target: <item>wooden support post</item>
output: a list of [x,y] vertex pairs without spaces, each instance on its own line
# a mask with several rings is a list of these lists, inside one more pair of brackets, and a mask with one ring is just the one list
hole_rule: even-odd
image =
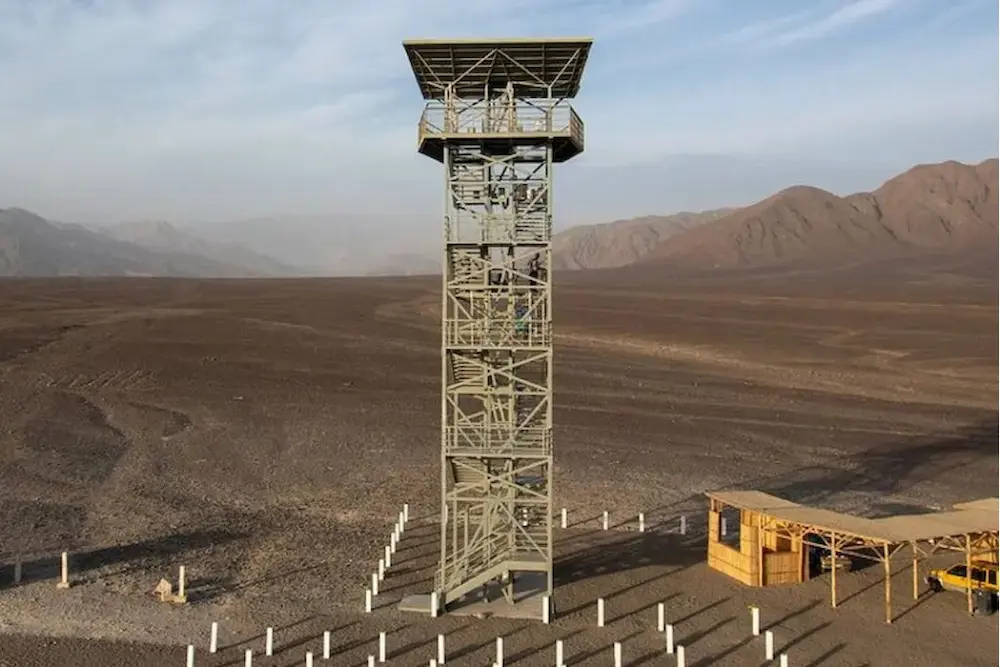
[[971,538],[970,534],[965,534],[965,541],[966,569],[966,592],[968,613],[971,615],[973,611],[972,587],[971,582]]
[[886,622],[891,624],[892,620],[891,597],[891,563],[888,542],[883,542],[883,549],[884,574],[885,584],[885,604]]
[[837,571],[836,564],[837,558],[837,552],[836,535],[833,533],[830,534],[830,544],[831,562],[833,566],[831,569],[831,604],[833,608],[837,607],[836,573]]

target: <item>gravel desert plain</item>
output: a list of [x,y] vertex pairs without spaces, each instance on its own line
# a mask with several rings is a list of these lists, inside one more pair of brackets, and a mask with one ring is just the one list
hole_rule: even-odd
[[[797,586],[752,590],[706,567],[704,554],[705,490],[754,487],[796,501],[875,516],[994,496],[997,491],[997,287],[995,251],[979,273],[922,263],[841,275],[791,273],[682,279],[617,271],[562,274],[556,279],[556,505],[569,510],[570,527],[557,531],[556,616],[551,624],[491,618],[413,616],[394,609],[402,595],[427,591],[436,560],[439,477],[439,278],[382,278],[321,280],[21,279],[0,283],[0,666],[9,667],[182,666],[187,643],[198,646],[197,666],[241,666],[248,647],[261,667],[304,665],[306,650],[317,654],[316,664],[362,665],[387,630],[390,665],[418,667],[436,656],[436,635],[445,634],[449,666],[489,665],[497,636],[504,636],[508,666],[552,665],[554,640],[564,639],[569,665],[612,665],[612,642],[622,641],[627,665],[674,665],[656,628],[656,604],[663,601],[692,667],[765,664],[762,638],[751,638],[747,605],[757,604],[791,666],[997,665],[997,618],[969,617],[959,594],[910,594],[909,561],[894,565],[894,624],[883,621],[881,567],[841,575],[839,608],[830,607],[828,574]],[[363,613],[363,590],[402,503],[410,503],[411,520],[372,614]],[[180,564],[188,571],[190,604],[170,607],[151,595],[160,578],[175,579]],[[57,590],[60,551],[70,551],[70,590]],[[275,656],[263,658],[264,628],[275,627]],[[595,599],[607,600],[608,626],[595,627]],[[220,623],[220,651],[207,654],[209,626]],[[333,659],[319,660],[323,631],[332,631]],[[12,585],[12,563],[19,552],[25,563],[21,585]],[[681,514],[694,527],[685,538],[675,533]],[[648,530],[640,535],[633,526],[637,512],[645,512]],[[599,517],[607,509],[616,529],[602,532]]]

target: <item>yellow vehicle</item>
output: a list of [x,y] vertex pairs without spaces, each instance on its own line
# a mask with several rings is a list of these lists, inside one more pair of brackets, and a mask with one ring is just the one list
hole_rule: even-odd
[[972,561],[970,576],[967,576],[966,565],[962,563],[954,565],[947,569],[937,569],[930,572],[927,578],[927,583],[933,591],[950,590],[964,593],[969,586],[975,591],[980,589],[996,594],[998,590],[998,564],[986,561]]

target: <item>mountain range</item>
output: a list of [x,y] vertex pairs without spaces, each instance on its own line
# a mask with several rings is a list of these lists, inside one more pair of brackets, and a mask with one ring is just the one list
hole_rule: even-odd
[[[998,160],[993,158],[974,165],[951,162],[915,166],[871,191],[841,197],[815,187],[795,185],[747,207],[637,218],[571,228],[553,236],[553,266],[558,271],[630,267],[673,271],[756,270],[804,265],[836,267],[848,264],[933,254],[937,257],[990,248],[996,255],[998,215]],[[392,232],[373,222],[348,226],[320,218],[271,218],[185,227],[160,221],[98,226],[52,222],[21,208],[0,209],[0,276],[96,275],[214,277],[283,277],[313,275],[388,275],[427,274],[440,272],[440,250],[434,246],[438,237],[429,235],[423,245],[401,240],[396,251],[386,251],[379,242]]]

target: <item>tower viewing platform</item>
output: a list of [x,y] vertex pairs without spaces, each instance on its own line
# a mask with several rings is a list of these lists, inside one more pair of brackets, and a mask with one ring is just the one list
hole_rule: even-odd
[[578,92],[591,43],[589,39],[562,38],[541,40],[522,39],[474,40],[411,40],[403,43],[426,104],[418,126],[418,151],[438,161],[444,162],[444,147],[447,142],[477,140],[485,153],[508,154],[514,146],[535,146],[540,141],[551,141],[553,162],[563,162],[584,151],[584,124],[569,102]]

